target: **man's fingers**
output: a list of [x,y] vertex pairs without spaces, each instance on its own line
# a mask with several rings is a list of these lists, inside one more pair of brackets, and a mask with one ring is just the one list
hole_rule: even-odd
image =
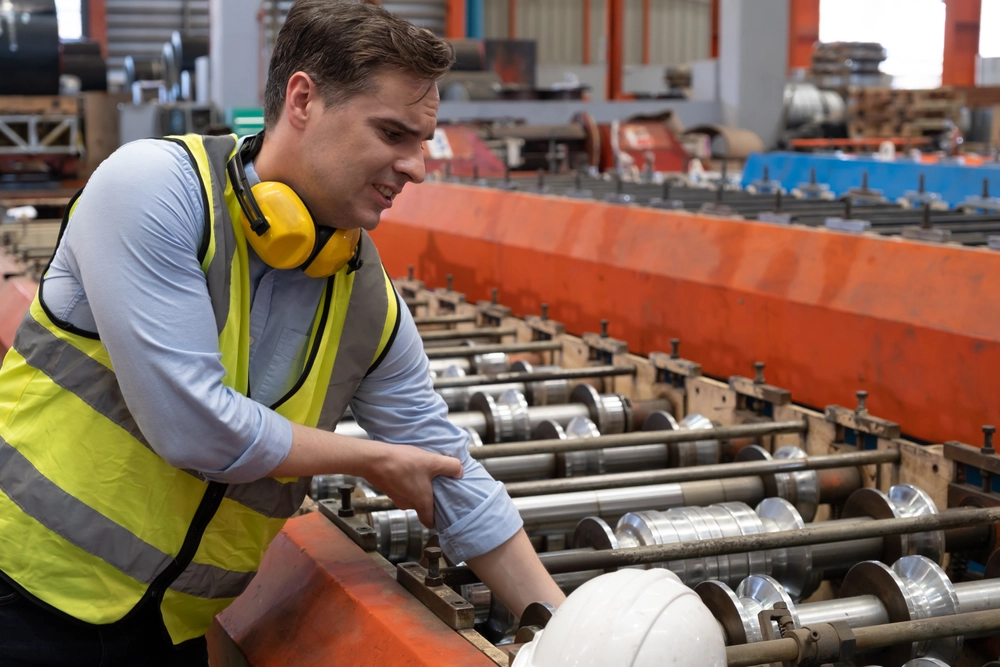
[[464,472],[462,464],[458,459],[446,456],[439,456],[434,469],[434,475],[444,476],[459,479],[463,478]]

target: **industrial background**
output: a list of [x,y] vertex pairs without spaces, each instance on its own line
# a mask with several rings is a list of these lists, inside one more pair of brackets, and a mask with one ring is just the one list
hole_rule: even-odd
[[[435,136],[424,147],[427,182],[404,189],[373,234],[384,263],[421,331],[436,389],[449,405],[449,418],[470,433],[470,455],[506,486],[544,563],[567,594],[621,568],[668,568],[689,588],[722,629],[728,664],[1000,667],[1000,462],[993,445],[1000,393],[1000,0],[384,0],[382,7],[453,42],[458,61],[439,83],[442,99]],[[0,0],[0,351],[8,350],[53,252],[69,201],[103,160],[124,143],[153,136],[260,132],[268,58],[291,0]],[[443,561],[435,534],[361,478],[326,474],[313,479],[310,499],[269,548],[253,587],[217,618],[209,637],[213,665],[534,665],[554,609],[540,603],[515,618],[465,564]],[[603,629],[566,638],[612,664],[644,664],[614,652],[612,620]],[[349,415],[336,432],[367,438]],[[648,652],[667,665],[674,649],[653,645]]]

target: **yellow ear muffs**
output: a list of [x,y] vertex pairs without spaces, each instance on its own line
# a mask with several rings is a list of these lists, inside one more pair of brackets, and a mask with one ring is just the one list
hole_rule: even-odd
[[259,235],[253,231],[252,226],[245,213],[241,213],[241,223],[247,240],[265,263],[277,269],[292,269],[303,265],[313,253],[316,243],[316,227],[306,206],[290,187],[280,182],[270,181],[256,184],[251,189],[252,195],[269,226],[265,232]]
[[326,277],[338,272],[342,268],[355,256],[360,238],[360,229],[343,230],[320,226],[316,226],[317,236],[316,243],[318,247],[314,257],[304,267],[305,274],[315,278]]

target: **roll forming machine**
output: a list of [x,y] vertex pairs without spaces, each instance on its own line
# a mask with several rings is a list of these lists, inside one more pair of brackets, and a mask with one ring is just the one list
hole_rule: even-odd
[[[902,665],[981,665],[1000,654],[1000,552],[995,551],[1000,514],[1000,462],[992,447],[993,427],[984,425],[981,448],[953,441],[929,445],[902,438],[900,425],[870,413],[865,392],[858,392],[856,408],[831,405],[820,411],[794,404],[789,391],[768,383],[762,363],[750,375],[711,379],[673,343],[670,351],[637,356],[606,330],[576,338],[547,316],[516,317],[495,298],[472,305],[451,288],[429,289],[411,274],[396,281],[423,334],[435,387],[449,406],[449,420],[470,434],[469,454],[506,485],[542,562],[566,593],[616,567],[668,568],[697,593],[715,617],[726,640],[729,665],[784,664]],[[381,664],[508,664],[553,613],[539,602],[516,619],[465,564],[445,561],[434,533],[364,480],[328,474],[313,478],[311,497],[319,511],[291,520],[268,553],[251,592],[218,617],[212,646],[235,644],[253,665],[289,651],[288,628],[308,624],[295,643],[301,663],[344,649],[388,656]],[[316,618],[335,613],[340,630],[316,634]],[[336,432],[367,438],[357,423],[345,418]],[[309,587],[307,602],[290,595],[289,586]],[[349,599],[351,612],[334,611]],[[270,629],[280,613],[282,631]]]

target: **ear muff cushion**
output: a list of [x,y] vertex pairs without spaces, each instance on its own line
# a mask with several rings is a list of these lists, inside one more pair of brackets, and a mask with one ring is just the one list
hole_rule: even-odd
[[360,237],[360,229],[345,230],[335,229],[313,260],[304,270],[307,275],[316,278],[330,276],[340,270],[353,256]]
[[264,234],[259,236],[252,231],[245,215],[241,213],[241,223],[247,240],[265,263],[277,269],[289,269],[299,267],[308,259],[314,248],[316,235],[314,224],[306,206],[290,187],[280,182],[269,181],[256,184],[251,189],[252,194],[270,227]]

